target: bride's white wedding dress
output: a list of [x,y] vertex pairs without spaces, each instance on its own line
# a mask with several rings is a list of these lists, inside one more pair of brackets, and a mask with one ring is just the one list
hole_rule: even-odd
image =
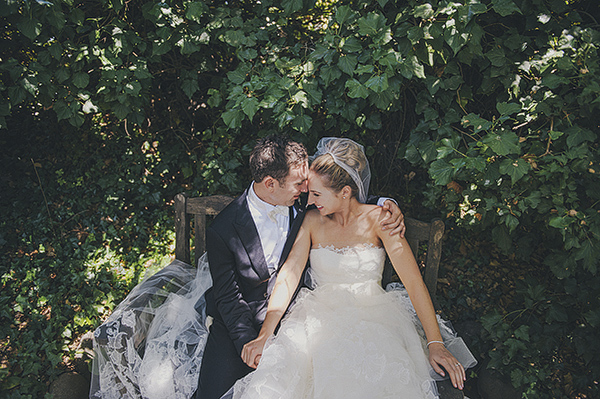
[[[276,336],[269,340],[257,370],[237,383],[224,397],[269,399],[334,398],[436,398],[436,389],[433,378],[441,379],[428,364],[423,331],[405,290],[397,285],[385,293],[380,284],[385,257],[385,249],[372,246],[359,246],[342,249],[328,248],[311,249],[309,273],[316,286],[314,290],[302,289]],[[90,398],[115,399],[191,398],[196,389],[207,334],[204,293],[212,284],[207,263],[203,255],[197,268],[175,261],[136,287],[95,333],[95,357]],[[446,322],[438,318],[446,346],[467,369],[477,363],[466,346]]]
[[379,398],[437,398],[437,390],[431,374],[424,340],[418,330],[413,311],[401,291],[385,292],[380,285],[386,251],[380,247],[364,245],[339,249],[328,247],[313,248],[310,253],[311,276],[316,285],[314,290],[302,289],[287,316],[283,319],[278,333],[267,341],[258,369],[237,383],[225,397],[266,399],[337,398],[349,399]]

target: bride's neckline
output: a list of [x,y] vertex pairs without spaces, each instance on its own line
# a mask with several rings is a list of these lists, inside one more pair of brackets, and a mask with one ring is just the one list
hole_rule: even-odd
[[361,251],[373,249],[383,249],[383,247],[376,244],[370,243],[362,243],[340,247],[335,246],[334,244],[324,245],[320,243],[316,246],[311,248],[311,250],[325,249],[339,254],[344,254],[351,253],[357,251]]

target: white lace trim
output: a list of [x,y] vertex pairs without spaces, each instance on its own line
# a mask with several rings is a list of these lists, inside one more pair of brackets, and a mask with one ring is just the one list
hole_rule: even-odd
[[323,246],[320,242],[317,246],[311,249],[326,249],[338,254],[351,254],[357,251],[361,251],[373,249],[382,249],[383,251],[384,247],[371,243],[363,243],[352,246],[338,247],[332,244]]

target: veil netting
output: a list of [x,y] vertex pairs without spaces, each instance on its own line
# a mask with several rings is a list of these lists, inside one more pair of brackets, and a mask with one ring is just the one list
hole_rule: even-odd
[[94,333],[94,357],[90,398],[114,399],[121,398],[157,398],[189,399],[196,391],[202,358],[208,333],[204,294],[212,285],[206,253],[199,260],[196,268],[177,259],[155,274],[138,284],[117,307],[110,316]]

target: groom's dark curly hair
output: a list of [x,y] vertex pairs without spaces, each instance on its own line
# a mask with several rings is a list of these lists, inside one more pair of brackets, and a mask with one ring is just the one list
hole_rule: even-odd
[[285,135],[271,135],[258,140],[250,156],[250,166],[252,177],[255,182],[261,182],[265,177],[270,176],[283,185],[291,167],[299,165],[308,160],[307,152],[303,144],[295,142]]

